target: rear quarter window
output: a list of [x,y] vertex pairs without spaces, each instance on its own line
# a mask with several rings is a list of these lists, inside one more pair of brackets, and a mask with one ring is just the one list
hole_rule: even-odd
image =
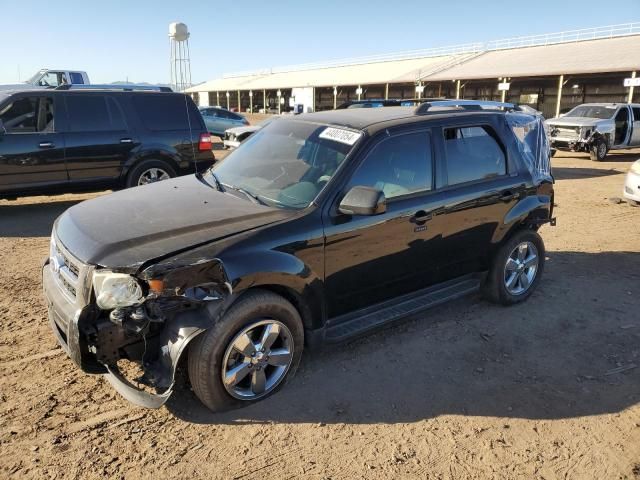
[[[182,95],[168,94],[168,95],[152,93],[148,94],[134,95],[133,100],[133,105],[144,126],[148,129],[154,131],[162,131],[189,130],[189,119],[187,115],[189,100],[186,96]],[[195,112],[191,114],[191,118],[197,118],[197,125],[200,125],[199,113]]]

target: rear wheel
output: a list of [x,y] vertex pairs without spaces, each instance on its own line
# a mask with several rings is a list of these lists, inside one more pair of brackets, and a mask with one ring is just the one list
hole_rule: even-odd
[[502,246],[496,254],[484,285],[484,296],[491,301],[505,305],[510,305],[524,301],[533,293],[543,272],[545,257],[545,248],[541,237],[537,232],[530,230],[519,230],[506,242]]
[[269,291],[255,290],[244,295],[229,310],[218,323],[195,339],[190,346],[188,368],[190,381],[196,395],[211,411],[221,411],[246,405],[272,395],[295,373],[302,354],[304,337],[302,322],[297,310],[285,299]]
[[133,168],[128,174],[126,180],[126,187],[128,188],[153,183],[175,177],[176,176],[176,172],[173,167],[164,161],[158,160],[144,160]]
[[592,161],[603,161],[605,158],[608,152],[607,144],[604,140],[600,139],[595,142],[590,148],[590,157]]

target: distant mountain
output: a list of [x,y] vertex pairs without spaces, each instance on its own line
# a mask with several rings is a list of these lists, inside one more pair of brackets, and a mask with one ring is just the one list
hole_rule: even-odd
[[113,85],[123,85],[132,84],[141,85],[156,86],[167,87],[171,87],[169,84],[157,83],[142,82],[124,81],[115,81],[110,83]]

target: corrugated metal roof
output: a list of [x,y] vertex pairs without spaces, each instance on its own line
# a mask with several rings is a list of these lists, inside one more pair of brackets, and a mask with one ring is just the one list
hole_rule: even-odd
[[508,77],[521,77],[572,74],[629,71],[640,69],[640,35],[543,46],[539,46],[486,52],[464,63],[428,77],[429,81],[461,79],[474,79]]
[[313,86],[323,87],[393,83],[412,83],[420,79],[424,81],[539,76],[640,70],[640,35],[629,36],[537,46],[438,56],[333,67],[232,77],[213,80],[190,88],[190,92],[275,89]]

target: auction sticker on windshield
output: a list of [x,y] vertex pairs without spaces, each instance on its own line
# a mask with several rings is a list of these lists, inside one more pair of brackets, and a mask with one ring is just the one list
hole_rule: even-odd
[[362,133],[331,127],[327,127],[324,131],[319,134],[319,138],[321,138],[335,141],[352,146],[360,137]]

